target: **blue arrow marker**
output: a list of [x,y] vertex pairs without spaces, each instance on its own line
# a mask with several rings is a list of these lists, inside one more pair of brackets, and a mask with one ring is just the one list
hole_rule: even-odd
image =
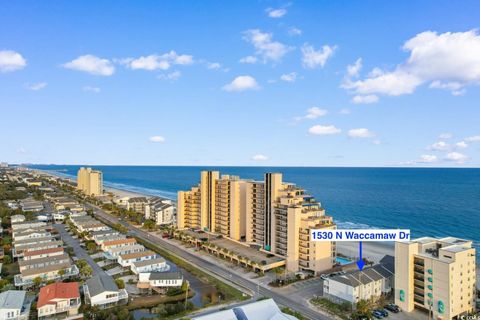
[[364,266],[365,263],[364,262],[362,256],[362,242],[359,242],[359,260],[357,261],[357,265],[360,271],[361,270],[362,270]]

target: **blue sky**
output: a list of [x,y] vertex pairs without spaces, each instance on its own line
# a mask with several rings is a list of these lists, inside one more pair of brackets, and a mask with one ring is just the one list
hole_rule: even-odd
[[46,2],[13,1],[1,3],[0,15],[0,161],[69,164],[210,165],[367,166],[457,166],[479,167],[480,163],[480,31],[480,4],[476,1],[306,1],[300,2],[268,1],[161,1],[52,1]]

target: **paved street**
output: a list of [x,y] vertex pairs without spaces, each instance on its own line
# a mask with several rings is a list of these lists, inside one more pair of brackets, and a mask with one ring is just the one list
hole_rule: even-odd
[[312,320],[327,320],[331,318],[309,308],[306,301],[299,302],[291,297],[282,294],[265,287],[260,286],[253,281],[243,278],[222,265],[217,263],[213,263],[183,249],[171,244],[158,236],[152,235],[147,232],[135,227],[108,214],[99,208],[87,204],[88,207],[93,209],[95,214],[113,223],[120,223],[128,228],[131,234],[144,240],[156,245],[160,245],[165,249],[203,269],[216,275],[226,281],[248,289],[254,293],[254,298],[264,296],[271,297],[279,304],[283,306],[287,306],[299,312],[304,316]]
[[86,252],[86,250],[81,247],[78,239],[74,239],[65,229],[65,224],[54,224],[53,226],[57,229],[60,234],[62,239],[66,245],[72,247],[74,251],[74,253],[77,258],[86,260],[88,264],[92,267],[94,276],[95,275],[103,274],[108,276],[103,269],[99,266],[97,264],[90,255]]

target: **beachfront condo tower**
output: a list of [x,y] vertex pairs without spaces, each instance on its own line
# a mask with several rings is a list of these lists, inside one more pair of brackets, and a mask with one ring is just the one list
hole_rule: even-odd
[[325,211],[318,202],[303,189],[291,183],[282,182],[282,173],[266,173],[263,181],[243,180],[236,176],[220,175],[218,171],[202,171],[199,185],[194,187],[189,191],[179,191],[178,196],[177,225],[179,229],[193,228],[222,235],[236,241],[242,242],[246,245],[255,245],[263,250],[285,259],[287,271],[292,272],[303,270],[317,273],[330,269],[335,263],[335,243],[310,241],[310,229],[336,229],[332,217],[325,215]]
[[77,189],[81,191],[85,194],[89,196],[97,196],[103,194],[103,179],[102,172],[97,170],[93,170],[90,168],[86,168],[82,167],[78,170],[77,177]]
[[397,242],[395,246],[395,303],[405,311],[410,312],[417,308],[431,315],[433,319],[460,319],[461,315],[474,311],[476,292],[476,273],[475,250],[472,246],[472,241],[449,237],[440,239],[426,237],[407,242]]

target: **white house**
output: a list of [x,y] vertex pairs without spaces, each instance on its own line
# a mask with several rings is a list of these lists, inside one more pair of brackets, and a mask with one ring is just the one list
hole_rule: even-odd
[[87,280],[84,286],[85,302],[92,306],[97,306],[101,308],[107,308],[115,306],[123,302],[128,302],[128,292],[124,289],[119,289],[111,277],[106,275],[97,275]]
[[121,255],[118,257],[117,261],[121,266],[125,267],[129,267],[135,262],[136,262],[155,259],[158,257],[156,253],[150,250],[146,250],[146,251],[139,252]]
[[140,252],[145,251],[145,247],[144,246],[139,244],[135,244],[135,245],[126,246],[115,248],[111,248],[107,251],[104,254],[105,257],[116,260],[121,255]]
[[10,290],[0,293],[0,320],[8,320],[12,319],[19,320],[27,320],[29,317],[30,308],[30,304],[26,298],[26,292],[21,290]]
[[361,271],[356,271],[342,275],[335,276],[324,280],[324,284],[323,293],[324,297],[336,303],[340,303],[347,302],[351,303],[354,308],[360,300],[376,300],[383,294],[385,294],[391,291],[391,280],[393,276],[393,272],[389,270],[383,265],[376,265],[376,266],[364,269]]
[[262,300],[253,302],[226,310],[224,310],[208,314],[203,316],[193,317],[192,320],[229,320],[248,319],[263,320],[299,320],[296,317],[283,313],[273,299]]
[[69,211],[60,211],[53,213],[53,219],[56,221],[63,221],[68,217],[69,213]]
[[171,224],[174,222],[175,208],[170,200],[163,199],[158,197],[153,198],[149,199],[149,203],[145,206],[145,218],[155,221],[156,225],[162,225]]
[[138,284],[140,286],[148,284],[149,287],[154,287],[158,288],[167,287],[178,287],[182,286],[183,280],[183,275],[177,272],[150,272],[148,273],[139,273],[139,279]]
[[51,236],[51,233],[45,230],[30,230],[26,231],[20,232],[15,232],[13,233],[13,237],[15,241],[27,239],[40,238],[47,237]]
[[135,262],[131,265],[131,271],[135,274],[145,273],[152,272],[161,272],[168,271],[170,268],[162,257],[161,257],[154,259]]
[[13,215],[10,217],[11,221],[11,223],[17,223],[24,222],[25,220],[25,216],[21,214],[16,214],[18,215]]

